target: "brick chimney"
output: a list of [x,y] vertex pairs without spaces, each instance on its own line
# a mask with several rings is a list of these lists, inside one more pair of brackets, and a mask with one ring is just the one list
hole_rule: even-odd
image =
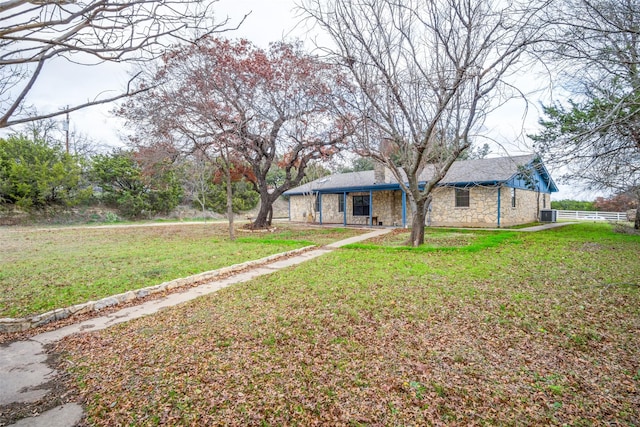
[[387,175],[386,168],[382,163],[375,161],[374,162],[374,180],[375,184],[378,184],[387,183]]

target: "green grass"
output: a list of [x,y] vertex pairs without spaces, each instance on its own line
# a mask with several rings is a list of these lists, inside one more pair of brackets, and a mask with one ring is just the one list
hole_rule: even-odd
[[452,251],[472,252],[487,248],[496,246],[507,240],[514,239],[518,234],[510,232],[490,232],[479,230],[474,231],[460,230],[434,229],[427,229],[425,232],[425,244],[418,247],[407,246],[406,243],[410,236],[410,232],[405,230],[396,230],[392,233],[380,237],[376,239],[372,239],[371,243],[358,243],[347,245],[346,248],[357,249],[380,250],[385,252],[404,251],[419,252]]
[[244,233],[239,231],[236,242],[229,241],[225,224],[177,225],[101,228],[90,227],[37,229],[33,228],[1,229],[2,251],[0,255],[0,317],[20,317],[88,301],[231,265],[314,244],[322,244],[362,232],[354,230],[334,229],[299,229],[283,227],[272,233]]
[[[296,267],[232,287],[184,305],[94,334],[68,338],[59,348],[67,353],[67,367],[85,399],[90,425],[435,425],[635,425],[640,417],[638,401],[640,346],[637,336],[640,313],[638,236],[614,234],[608,224],[581,224],[535,233],[477,233],[456,250],[398,250],[387,244],[346,247]],[[448,240],[446,234],[433,240]]]
[[546,223],[536,222],[538,221],[529,223],[526,224],[522,224],[511,226],[506,227],[506,229],[519,229],[533,227],[543,225]]

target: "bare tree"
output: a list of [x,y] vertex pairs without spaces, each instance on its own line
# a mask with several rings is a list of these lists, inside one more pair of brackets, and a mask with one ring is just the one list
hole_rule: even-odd
[[225,177],[226,197],[226,201],[228,224],[230,240],[235,240],[234,222],[233,201],[232,179],[231,176],[233,163],[228,144],[221,144],[220,147],[219,154],[220,164]]
[[183,180],[182,184],[186,191],[188,197],[190,198],[200,206],[205,224],[207,216],[206,208],[207,202],[207,195],[213,175],[214,169],[208,156],[204,153],[197,151],[190,156],[184,159],[180,164],[182,172]]
[[52,147],[59,147],[63,145],[62,136],[58,129],[58,124],[52,119],[46,119],[37,121],[30,122],[14,130],[18,133],[27,135],[33,139],[31,140],[42,140]]
[[542,30],[535,20],[540,8],[535,1],[521,5],[513,1],[433,0],[429,1],[365,0],[302,0],[301,8],[304,14],[329,34],[336,47],[327,52],[350,73],[359,88],[352,94],[350,105],[361,120],[361,131],[354,143],[357,154],[373,158],[389,168],[408,197],[413,217],[410,243],[415,246],[423,244],[425,219],[432,197],[432,191],[446,174],[450,166],[469,146],[488,113],[519,92],[504,82],[510,73],[518,69],[527,46],[535,42]]
[[[121,113],[127,112],[131,126],[137,128],[138,135],[142,134],[142,138],[131,136],[130,143],[137,152],[138,156],[153,164],[157,157],[163,158],[171,157],[173,165],[181,158],[192,159],[196,162],[200,162],[198,169],[199,174],[196,178],[199,184],[202,198],[199,202],[204,212],[206,202],[205,193],[212,175],[206,176],[206,172],[215,173],[216,168],[222,171],[225,179],[228,228],[230,240],[235,240],[232,183],[232,171],[234,167],[235,159],[231,154],[223,134],[219,134],[219,130],[206,125],[202,127],[192,128],[180,124],[177,116],[168,115],[161,121],[155,121],[152,117],[150,121],[141,120],[146,111],[152,111],[154,107],[143,102],[139,103],[131,100]],[[161,100],[153,96],[145,99],[150,103],[152,99]],[[154,104],[157,109],[161,105]]]
[[[267,51],[258,48],[246,40],[231,41],[223,39],[207,38],[189,48],[168,52],[163,65],[153,74],[147,77],[152,81],[162,81],[162,85],[128,102],[120,113],[128,119],[129,125],[139,127],[138,133],[149,139],[149,129],[153,128],[158,136],[179,145],[182,151],[188,152],[203,141],[216,145],[229,161],[237,159],[247,165],[260,198],[260,209],[253,223],[254,228],[264,228],[270,225],[273,204],[283,192],[299,184],[304,177],[306,167],[313,161],[331,156],[344,145],[351,123],[335,116],[329,107],[337,97],[341,73],[332,66],[304,52],[299,44],[273,43]],[[285,171],[282,178],[275,186],[270,186],[269,171],[276,165]]]
[[212,17],[212,6],[217,0],[83,0],[40,1],[8,0],[0,3],[0,128],[56,116],[88,106],[110,102],[146,89],[142,87],[133,90],[131,84],[122,92],[114,96],[97,96],[79,104],[60,108],[52,112],[35,113],[27,104],[28,95],[50,61],[61,58],[80,65],[94,65],[103,61],[120,62],[154,58],[166,48],[167,44],[191,40],[210,33],[222,31],[226,21],[215,23]]
[[50,146],[59,146],[68,149],[68,153],[79,159],[88,159],[92,156],[100,152],[100,145],[98,142],[87,135],[72,129],[66,132],[59,129],[59,123],[50,118],[28,122],[21,126],[14,128],[15,132],[19,134],[24,134],[33,138],[33,140],[40,139],[44,141]]
[[[563,165],[567,172],[562,178],[569,181],[576,180],[595,190],[632,191],[640,201],[640,3],[636,0],[566,0],[554,2],[547,15],[550,42],[545,45],[549,66],[556,73],[557,83],[573,98],[565,103],[557,102],[544,108],[546,117],[540,121],[543,130],[532,136],[537,150],[542,153],[549,164]],[[640,215],[634,226],[640,229]]]

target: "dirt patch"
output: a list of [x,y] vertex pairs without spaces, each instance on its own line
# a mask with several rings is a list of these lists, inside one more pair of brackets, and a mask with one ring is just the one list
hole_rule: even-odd
[[621,234],[636,235],[640,235],[640,230],[633,228],[633,224],[629,225],[622,223],[616,223],[614,226],[614,231],[617,233]]
[[594,242],[586,242],[581,246],[581,251],[588,252],[597,252],[603,249],[603,247],[601,244]]
[[[466,246],[472,243],[478,235],[473,233],[463,232],[448,232],[441,232],[425,233],[425,239],[424,244],[428,246],[437,247],[455,247]],[[403,229],[395,229],[388,233],[368,240],[367,243],[384,246],[409,246],[410,231]]]

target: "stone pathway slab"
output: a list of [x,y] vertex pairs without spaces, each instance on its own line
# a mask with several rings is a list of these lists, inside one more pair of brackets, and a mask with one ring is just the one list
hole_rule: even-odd
[[56,373],[45,363],[48,357],[41,343],[33,341],[16,341],[5,347],[0,347],[0,405],[5,405],[16,402],[34,402],[45,396],[49,391],[45,388],[38,388]]
[[68,403],[44,412],[34,417],[26,418],[8,426],[9,427],[64,427],[75,426],[82,420],[84,413],[82,406],[74,403]]

